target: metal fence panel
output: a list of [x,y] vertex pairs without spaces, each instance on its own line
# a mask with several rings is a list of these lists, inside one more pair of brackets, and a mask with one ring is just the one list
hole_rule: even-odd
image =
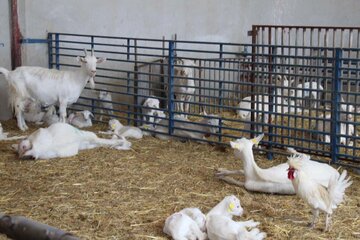
[[[189,132],[194,133],[197,141],[228,145],[229,140],[265,132],[266,136],[263,142],[264,150],[270,154],[282,152],[285,147],[295,147],[300,151],[307,152],[326,160],[359,167],[359,145],[357,136],[359,95],[359,48],[346,48],[314,47],[259,44],[241,44],[214,42],[175,41],[160,39],[147,39],[49,33],[49,67],[64,69],[71,69],[75,67],[73,59],[82,53],[83,48],[94,48],[96,56],[107,57],[107,62],[98,67],[95,90],[85,89],[77,104],[73,105],[73,110],[87,109],[92,111],[96,116],[115,117],[128,124],[142,126],[144,130],[166,136],[188,138]],[[178,74],[185,68],[189,69],[194,73],[185,80],[193,80],[194,85],[180,98],[179,88],[189,88],[180,80],[185,78]],[[160,121],[150,124],[152,128],[144,127],[150,120],[144,115],[151,109],[165,112],[165,117],[154,117]],[[160,102],[159,108],[143,107],[142,102],[149,97],[157,98]],[[101,100],[97,97],[102,90],[112,93],[112,101]],[[113,113],[102,113],[104,102],[113,104]],[[189,111],[185,112],[178,106],[189,103]],[[216,120],[217,128],[210,128],[211,119]],[[183,65],[187,60],[192,60],[196,65]],[[204,111],[211,115],[203,116]],[[182,113],[187,119],[179,117]],[[161,127],[167,131],[160,131]]]

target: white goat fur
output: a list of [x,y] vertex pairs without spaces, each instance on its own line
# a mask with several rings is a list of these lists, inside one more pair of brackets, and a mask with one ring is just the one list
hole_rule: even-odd
[[198,208],[186,208],[178,212],[174,213],[166,219],[164,227],[163,232],[170,236],[174,239],[184,239],[182,240],[189,239],[207,239],[207,236],[205,232],[206,229],[205,216]]
[[94,116],[90,111],[86,110],[82,111],[80,111],[75,113],[71,113],[68,118],[68,123],[75,126],[79,128],[90,127],[92,126],[92,122],[91,118],[95,117]]
[[38,67],[29,67],[25,66],[16,68],[14,71],[8,71],[7,69],[0,67],[0,71],[4,74],[10,88],[10,102],[15,110],[19,129],[24,130],[28,129],[23,116],[24,109],[21,108],[22,102],[29,98],[40,102],[41,104],[46,106],[55,104],[59,104],[60,122],[66,122],[66,109],[68,104],[71,104],[77,101],[87,82],[90,82],[90,87],[94,89],[95,85],[93,78],[95,77],[97,63],[105,62],[105,58],[96,58],[92,52],[91,56],[85,53],[85,57],[77,57],[77,59],[81,64],[81,68],[73,71],[62,71],[55,69],[49,69]]
[[[205,136],[209,134],[213,134],[218,132],[219,122],[218,116],[214,115],[209,115],[201,120],[199,123],[204,125],[195,124],[182,116],[177,116],[173,118],[176,120],[181,120],[179,121],[174,121],[174,127],[183,129],[174,129],[173,135],[181,137],[185,139],[205,139]],[[168,120],[163,120],[155,127],[155,131],[159,132],[159,133],[155,133],[155,137],[162,140],[166,140],[173,139],[173,137],[165,134],[160,134],[163,133],[168,133]],[[201,144],[205,142],[199,141]],[[200,131],[202,132],[195,132]]]
[[[235,156],[239,158],[243,161],[243,170],[231,171],[224,169],[220,169],[216,176],[225,181],[240,186],[244,186],[247,190],[259,192],[283,194],[295,194],[295,191],[290,180],[287,177],[286,173],[288,166],[285,162],[276,166],[265,169],[261,169],[256,163],[254,157],[252,148],[254,144],[258,144],[265,134],[262,134],[253,139],[242,138],[230,142],[231,147],[234,149]],[[329,165],[310,160],[310,156],[307,157],[304,161],[303,166],[309,173],[313,180],[327,188],[332,175],[339,176],[338,171]],[[227,175],[245,175],[245,182],[239,182]]]
[[51,105],[53,106],[48,107],[48,108],[43,118],[43,121],[48,125],[55,124],[53,123],[58,123],[60,120],[59,116],[57,115],[55,106]]
[[185,59],[183,60],[177,60],[176,65],[183,65],[174,67],[175,71],[174,85],[178,85],[173,88],[176,97],[176,101],[182,101],[176,103],[176,110],[182,112],[189,113],[189,106],[190,106],[188,102],[191,100],[192,96],[195,92],[195,82],[193,78],[195,77],[195,67],[197,66],[194,61]]
[[36,101],[32,101],[29,99],[28,99],[24,101],[24,117],[25,121],[39,123],[41,123],[45,114],[45,112],[41,110],[41,105],[40,103]]
[[18,146],[19,158],[27,158],[31,157],[37,159],[47,159],[59,157],[68,157],[76,155],[79,150],[90,149],[97,147],[117,147],[117,149],[129,150],[127,141],[123,139],[105,139],[99,138],[92,132],[80,130],[66,123],[56,123],[46,128],[41,128],[34,132],[25,139],[20,142]]
[[8,132],[4,132],[1,122],[0,125],[0,141],[5,140],[16,140],[25,138],[27,136],[18,136],[8,137],[9,133]]
[[[266,234],[261,232],[255,227],[259,225],[259,222],[255,222],[252,220],[236,222],[232,220],[232,216],[241,216],[243,212],[243,208],[241,207],[240,200],[233,195],[226,197],[212,209],[208,213],[206,216],[206,227],[209,240],[229,240],[256,239],[261,239],[265,238]],[[249,232],[246,228],[254,228]]]
[[144,115],[143,116],[143,122],[151,124],[160,122],[162,119],[160,118],[164,118],[166,117],[164,112],[161,110],[160,109],[160,101],[157,99],[153,97],[150,97],[146,99],[142,105],[143,106],[142,111]]
[[113,115],[113,104],[111,103],[112,99],[111,93],[106,91],[100,91],[99,94],[99,99],[103,101],[100,101],[100,107],[105,108],[107,109],[100,109],[100,113],[101,115],[99,119],[101,122],[103,118],[103,114],[106,113],[110,115]]
[[110,119],[108,124],[109,126],[109,130],[105,132],[98,132],[102,134],[113,135],[114,138],[121,138],[119,137],[130,138],[140,139],[143,137],[143,133],[141,129],[137,127],[129,126],[125,126],[120,123],[117,119]]
[[296,91],[292,90],[290,90],[290,96],[298,98],[296,100],[297,107],[298,106],[304,106],[303,102],[304,98],[308,98],[314,100],[314,107],[316,108],[318,105],[319,100],[318,98],[323,90],[323,86],[319,83],[315,82],[304,82],[306,83],[301,83],[296,86],[297,90]]

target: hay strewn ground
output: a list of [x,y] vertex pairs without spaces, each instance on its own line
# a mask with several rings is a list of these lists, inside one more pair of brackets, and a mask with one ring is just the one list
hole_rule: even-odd
[[[268,233],[268,239],[360,239],[360,176],[352,173],[354,184],[347,190],[347,201],[336,210],[333,220],[333,230],[329,233],[323,233],[324,221],[323,214],[317,228],[311,231],[306,226],[311,217],[310,208],[296,196],[282,196],[247,192],[245,189],[229,185],[214,178],[214,168],[240,169],[242,165],[241,161],[235,158],[231,150],[221,151],[216,147],[194,143],[182,143],[173,141],[162,141],[148,137],[141,140],[133,141],[133,151],[120,151],[108,149],[96,149],[81,152],[78,156],[64,159],[29,161],[20,161],[10,148],[11,142],[0,142],[0,192],[0,211],[9,214],[22,215],[47,224],[69,231],[85,239],[167,239],[162,230],[164,220],[172,213],[186,207],[196,206],[206,213],[226,195],[234,194],[239,197],[245,210],[244,219],[253,219],[261,222],[260,229]],[[265,167],[282,162],[284,158],[277,158],[273,161],[268,161],[262,156],[257,155],[256,159],[260,166]],[[3,122],[4,128],[12,133],[19,133],[14,120]],[[98,125],[92,130],[106,129],[105,125]],[[34,126],[27,134],[34,130]]]

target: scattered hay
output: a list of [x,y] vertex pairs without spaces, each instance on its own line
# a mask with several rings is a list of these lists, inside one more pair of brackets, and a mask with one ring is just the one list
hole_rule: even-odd
[[[333,227],[330,233],[323,233],[324,219],[322,214],[316,229],[311,230],[306,227],[311,218],[310,208],[296,196],[284,196],[254,193],[249,192],[242,188],[229,185],[214,178],[214,172],[216,168],[238,169],[242,167],[241,161],[235,158],[231,150],[227,148],[219,151],[217,147],[194,143],[182,143],[174,141],[162,141],[149,137],[133,142],[133,151],[120,151],[102,148],[84,151],[74,157],[50,160],[20,161],[10,148],[11,142],[0,142],[0,178],[1,184],[0,211],[7,214],[22,215],[73,233],[83,239],[168,239],[161,231],[166,217],[182,208],[195,206],[206,212],[227,195],[234,194],[239,197],[245,210],[243,219],[253,219],[261,222],[260,228],[268,234],[268,239],[359,239],[360,219],[360,176],[351,173],[354,183],[348,190],[346,202],[336,210],[333,219]],[[257,155],[256,160],[263,167],[268,167],[286,160],[278,157],[275,161],[267,161],[263,156]],[[3,123],[4,129],[18,135],[15,121],[11,120]],[[92,130],[104,130],[106,125],[96,125]],[[28,134],[34,130],[33,125]]]

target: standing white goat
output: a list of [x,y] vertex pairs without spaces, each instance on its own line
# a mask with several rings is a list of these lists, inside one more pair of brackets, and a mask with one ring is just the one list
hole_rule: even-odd
[[92,126],[92,122],[91,118],[95,117],[94,116],[90,111],[86,110],[82,111],[80,111],[75,113],[71,113],[68,118],[68,123],[75,126],[79,128],[90,127]]
[[[189,101],[191,100],[192,96],[195,92],[195,83],[194,79],[195,75],[195,67],[197,66],[194,61],[185,59],[184,60],[178,59],[175,64],[180,66],[175,66],[174,88],[173,88],[176,99],[176,111],[184,112],[184,113],[189,113],[190,105]],[[188,116],[185,114],[185,119]]]
[[28,128],[23,117],[24,110],[21,106],[23,101],[30,98],[38,101],[43,105],[47,106],[49,105],[58,104],[59,106],[60,122],[66,122],[66,109],[68,104],[71,104],[77,101],[87,82],[90,82],[90,87],[94,89],[95,85],[94,78],[96,74],[96,64],[103,62],[107,59],[101,58],[96,58],[94,55],[94,50],[92,49],[91,55],[88,55],[85,49],[85,57],[77,57],[77,59],[81,64],[81,68],[73,71],[62,71],[55,69],[49,69],[38,67],[27,67],[25,66],[16,68],[14,71],[8,71],[7,69],[0,67],[0,71],[4,74],[10,88],[10,102],[15,109],[18,125],[19,128],[24,131]]
[[296,105],[299,106],[304,106],[304,100],[307,99],[312,100],[314,101],[312,105],[312,107],[317,108],[319,103],[319,99],[318,99],[321,95],[322,91],[324,90],[323,86],[319,83],[315,82],[304,82],[306,83],[301,83],[296,86],[297,90],[296,91],[292,90],[290,90],[290,96],[292,97],[296,97]]
[[101,114],[99,119],[101,122],[103,118],[103,114],[106,113],[109,115],[113,115],[113,110],[112,97],[110,92],[104,91],[100,91],[99,94],[99,99],[103,101],[100,101],[100,105],[101,109],[100,110],[100,114]]
[[194,239],[203,240],[207,239],[207,236],[205,232],[206,228],[205,221],[205,215],[197,208],[186,208],[178,212],[174,213],[166,219],[164,227],[162,231],[176,240],[190,240]]
[[[283,194],[295,194],[295,191],[290,180],[286,177],[287,176],[283,173],[287,171],[288,165],[285,163],[265,169],[261,169],[255,162],[252,148],[254,144],[257,146],[265,134],[262,134],[252,139],[241,138],[230,142],[231,147],[234,149],[235,156],[241,159],[243,163],[243,170],[231,171],[224,169],[220,169],[215,175],[219,178],[227,182],[240,186],[244,186],[247,190],[259,192]],[[338,171],[329,165],[310,160],[310,156],[308,160],[304,160],[303,166],[308,171],[312,179],[325,187],[327,187],[332,176],[339,176]],[[240,182],[227,175],[245,175],[245,182]]]
[[34,132],[25,139],[20,142],[18,146],[18,151],[19,157],[23,159],[27,158],[44,159],[67,157],[73,156],[77,154],[79,150],[91,149],[98,147],[112,147],[123,150],[127,150],[130,149],[131,143],[123,139],[103,139],[98,137],[92,132],[80,130],[66,123],[56,123],[46,128],[41,128]]
[[[232,220],[232,216],[241,216],[243,212],[239,199],[233,195],[226,197],[212,209],[211,209],[206,216],[206,227],[209,240],[224,240],[222,239],[230,240],[248,240],[252,239],[256,240],[260,240],[266,237],[266,234],[255,228],[259,223],[252,220],[236,222]],[[246,228],[254,228],[249,232]]]

